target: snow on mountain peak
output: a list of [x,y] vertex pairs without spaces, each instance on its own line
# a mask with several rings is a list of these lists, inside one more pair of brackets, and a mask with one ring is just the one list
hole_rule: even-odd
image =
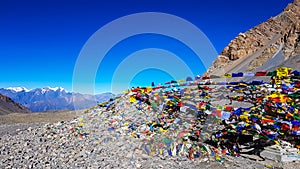
[[55,87],[53,88],[48,86],[41,89],[47,90],[58,91],[66,91],[64,88],[60,87]]
[[5,89],[10,90],[17,92],[22,92],[23,91],[27,92],[31,91],[24,87],[9,87]]
[[68,93],[67,92],[64,88],[60,87],[54,87],[54,88],[47,86],[48,87],[39,88],[30,90],[24,87],[10,87],[6,88],[6,90],[10,90],[17,93],[20,92],[27,92],[39,90],[43,93],[45,93],[49,91],[60,92],[64,91],[64,92]]

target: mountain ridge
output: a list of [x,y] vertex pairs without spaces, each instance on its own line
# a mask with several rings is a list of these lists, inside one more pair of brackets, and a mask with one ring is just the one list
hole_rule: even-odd
[[39,112],[53,110],[70,110],[90,108],[99,102],[104,102],[111,98],[115,97],[115,95],[111,93],[106,93],[94,95],[88,94],[74,93],[66,91],[63,87],[57,87],[53,88],[49,87],[38,88],[29,90],[23,87],[10,87],[8,88],[0,88],[0,94],[4,95],[11,98],[14,101],[23,105],[29,109],[34,112]]
[[31,113],[31,111],[22,105],[13,101],[12,99],[8,97],[1,94],[0,95],[0,115],[2,115],[14,113]]

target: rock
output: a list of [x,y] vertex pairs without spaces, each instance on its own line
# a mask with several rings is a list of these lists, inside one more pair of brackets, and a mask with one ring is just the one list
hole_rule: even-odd
[[[275,47],[271,45],[278,45],[283,44],[283,52],[285,57],[288,58],[293,56],[300,55],[300,45],[299,41],[300,33],[300,4],[298,0],[296,0],[285,8],[283,12],[276,16],[271,18],[266,21],[243,33],[239,33],[237,37],[231,41],[223,50],[207,71],[206,74],[213,75],[219,75],[220,70],[225,70],[224,74],[238,65],[230,64],[235,61],[237,62],[243,58],[248,57],[259,55],[257,58],[253,58],[249,70],[254,70],[258,68],[264,64],[278,49],[278,47],[274,48]],[[296,69],[300,68],[299,63],[292,68]],[[264,50],[265,52],[261,54],[261,50]]]
[[139,163],[137,163],[136,166],[138,169],[139,169],[143,166]]
[[28,156],[27,154],[24,158],[25,160],[29,160],[30,158],[29,154]]
[[149,158],[149,156],[145,154],[141,154],[140,157],[144,160],[148,160]]

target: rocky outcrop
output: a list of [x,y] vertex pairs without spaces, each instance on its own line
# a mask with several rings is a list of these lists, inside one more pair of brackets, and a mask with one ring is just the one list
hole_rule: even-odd
[[16,103],[11,99],[10,98],[0,94],[0,115],[3,115],[13,113],[31,113],[31,111],[25,107],[18,103]]
[[[299,43],[300,35],[300,0],[295,0],[294,2],[289,4],[284,10],[284,11],[275,17],[272,17],[268,20],[251,29],[244,33],[241,33],[226,46],[217,58],[213,63],[206,73],[209,74],[217,74],[220,72],[230,72],[233,70],[237,71],[239,69],[233,69],[242,63],[246,64],[243,66],[239,66],[240,71],[253,71],[261,66],[272,56],[277,52],[281,43],[283,46],[282,50],[286,59],[293,57],[300,54],[300,41]],[[243,62],[247,59],[252,61]]]

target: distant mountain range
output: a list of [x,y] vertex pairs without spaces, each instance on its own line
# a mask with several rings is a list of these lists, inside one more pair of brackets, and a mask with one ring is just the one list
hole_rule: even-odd
[[205,74],[212,75],[220,75],[225,73],[242,72],[254,72],[262,70],[273,70],[277,67],[282,66],[286,66],[295,69],[300,69],[300,0],[295,0],[294,2],[289,4],[281,13],[274,17],[272,17],[266,21],[243,33],[241,33],[226,46]]
[[22,105],[13,101],[13,100],[6,96],[0,94],[0,115],[3,115],[13,113],[31,113],[31,111]]
[[11,87],[7,88],[0,88],[0,94],[4,95],[10,98],[15,102],[19,103],[23,105],[29,109],[34,112],[39,112],[51,110],[73,110],[75,109],[74,105],[76,105],[76,109],[83,109],[88,108],[94,106],[98,102],[103,102],[108,100],[111,98],[115,97],[115,95],[111,93],[106,93],[95,95],[84,94],[68,92],[64,88],[60,87],[51,88],[51,87],[38,88],[29,90],[24,87]]

